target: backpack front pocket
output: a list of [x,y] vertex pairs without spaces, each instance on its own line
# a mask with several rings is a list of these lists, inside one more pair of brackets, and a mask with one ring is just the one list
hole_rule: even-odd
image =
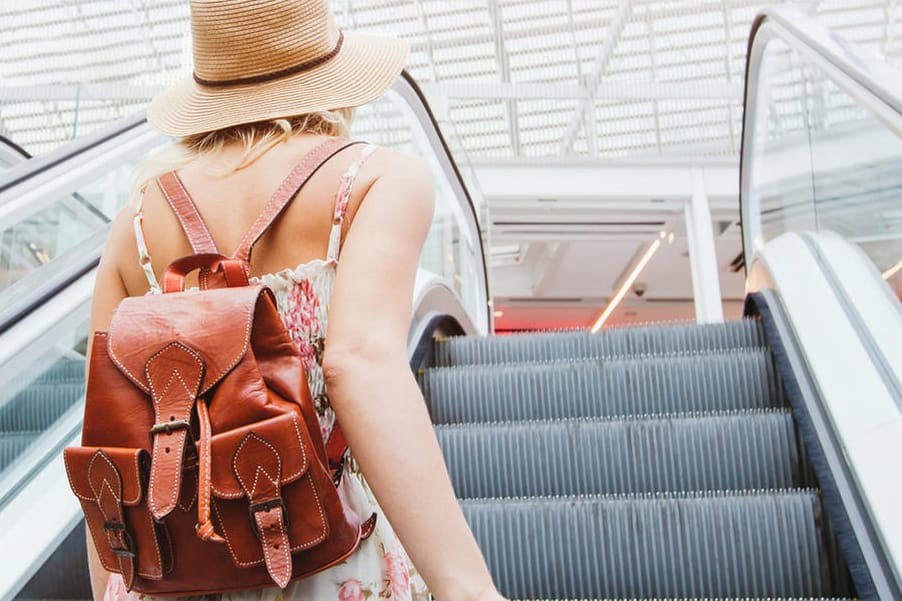
[[71,447],[64,450],[64,458],[70,486],[81,503],[92,538],[103,566],[109,571],[120,573],[130,590],[136,576],[157,580],[163,578],[164,564],[160,546],[160,533],[145,502],[147,474],[149,455],[144,449],[125,448]]
[[249,567],[266,563],[269,571],[291,569],[291,553],[311,548],[325,540],[329,532],[329,525],[321,494],[310,472],[311,461],[315,460],[313,444],[300,416],[291,413],[213,436],[211,446],[212,463],[211,472],[214,516],[236,566]]

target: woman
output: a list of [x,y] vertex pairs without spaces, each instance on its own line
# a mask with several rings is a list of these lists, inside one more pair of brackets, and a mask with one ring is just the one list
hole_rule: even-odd
[[[274,291],[283,320],[301,352],[324,437],[339,419],[353,455],[348,470],[353,505],[359,515],[379,514],[374,534],[345,562],[281,590],[275,588],[222,595],[230,599],[264,600],[339,599],[343,601],[421,598],[430,592],[443,601],[470,601],[499,598],[479,550],[459,508],[419,390],[407,364],[406,341],[417,260],[432,220],[432,184],[427,166],[419,158],[367,145],[354,145],[339,152],[314,175],[255,248],[250,265],[251,276]],[[331,136],[345,136],[350,109],[379,97],[401,71],[408,49],[396,39],[339,33],[325,0],[191,0],[194,76],[159,95],[150,106],[147,120],[161,132],[179,139],[174,151],[146,166],[138,202],[116,218],[99,269],[92,313],[92,330],[106,329],[116,306],[125,297],[158,292],[161,273],[172,260],[192,253],[187,239],[154,176],[175,169],[220,249],[233,250],[284,176],[309,152]],[[119,575],[105,572],[88,540],[95,599],[122,600],[140,595],[126,592]]]

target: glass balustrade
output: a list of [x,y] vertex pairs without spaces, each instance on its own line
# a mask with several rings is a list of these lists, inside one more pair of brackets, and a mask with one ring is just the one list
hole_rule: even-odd
[[856,244],[867,255],[899,298],[902,298],[902,119],[898,110],[898,88],[887,77],[902,81],[902,74],[872,57],[867,57],[835,35],[823,42],[866,79],[886,83],[877,94],[827,61],[776,36],[778,25],[765,23],[756,38],[748,89],[752,108],[746,118],[746,148],[742,190],[746,211],[743,217],[747,255],[761,248],[765,243],[786,231],[831,231]]

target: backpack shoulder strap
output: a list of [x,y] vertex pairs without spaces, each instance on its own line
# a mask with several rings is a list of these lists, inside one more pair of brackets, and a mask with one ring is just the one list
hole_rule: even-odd
[[157,182],[171,208],[177,217],[186,235],[195,254],[210,253],[218,254],[219,252],[210,232],[195,204],[175,171],[171,171],[163,174],[157,178]]
[[362,142],[341,138],[331,138],[315,148],[303,158],[301,162],[291,171],[275,192],[239,244],[232,257],[249,262],[253,247],[263,234],[268,230],[314,173],[324,164],[335,155],[346,148]]

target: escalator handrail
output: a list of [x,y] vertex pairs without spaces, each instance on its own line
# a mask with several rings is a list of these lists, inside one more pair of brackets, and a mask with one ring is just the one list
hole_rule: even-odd
[[[854,45],[796,8],[790,6],[765,8],[758,14],[751,27],[748,49],[749,55],[756,42],[757,35],[765,23],[776,23],[783,31],[783,40],[798,48],[806,49],[812,54],[821,57],[880,102],[897,113],[902,113],[902,83],[898,71],[876,57],[864,54]],[[746,77],[747,85],[751,75],[747,70]],[[841,86],[844,82],[834,82]]]
[[32,155],[26,150],[23,147],[4,136],[0,135],[0,144],[9,148],[19,155],[24,159],[31,159]]
[[[486,254],[482,237],[480,234],[478,214],[470,192],[451,150],[426,97],[422,90],[406,69],[402,71],[401,78],[412,90],[419,99],[429,121],[441,145],[445,155],[449,160],[450,166],[459,185],[466,199],[470,217],[476,226],[478,249],[482,262],[483,288],[486,296],[484,306],[490,318],[491,315],[491,300],[488,275],[488,266],[486,262]],[[490,319],[485,323],[491,323]]]
[[768,42],[767,36],[763,41],[759,34],[768,29],[765,25],[776,25],[779,29],[780,39],[794,49],[803,53],[837,77],[831,77],[831,81],[845,92],[862,101],[867,109],[878,115],[902,115],[902,79],[898,71],[874,56],[868,56],[840,36],[793,6],[779,6],[762,9],[752,23],[747,48],[744,86],[743,119],[740,160],[740,215],[743,232],[741,237],[747,275],[753,258],[752,236],[750,232],[757,221],[749,214],[751,210],[748,189],[753,151],[751,147],[755,134],[754,120],[758,114],[757,107],[761,64],[758,46]]
[[64,145],[57,149],[39,157],[32,158],[26,162],[12,167],[0,175],[0,193],[27,180],[44,173],[65,162],[74,158],[83,156],[117,137],[127,133],[146,123],[146,118],[143,112],[126,117],[110,125]]

